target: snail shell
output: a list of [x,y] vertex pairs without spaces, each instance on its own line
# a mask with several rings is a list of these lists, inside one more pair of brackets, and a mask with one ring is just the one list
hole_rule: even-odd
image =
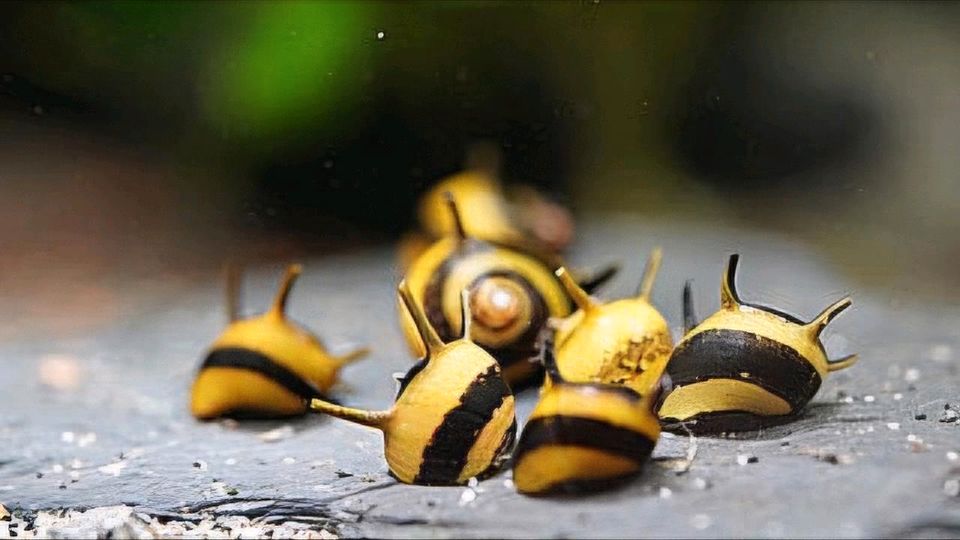
[[190,412],[200,420],[231,414],[242,414],[252,416],[287,416],[305,413],[308,399],[323,395],[334,385],[341,367],[366,355],[367,349],[360,349],[343,356],[330,355],[316,336],[288,319],[285,314],[285,306],[291,289],[301,270],[300,265],[290,265],[272,307],[264,315],[243,319],[239,318],[237,304],[237,275],[232,270],[228,275],[228,315],[231,323],[212,345],[200,368],[191,390]]
[[[451,196],[447,202],[450,214],[458,225],[454,233],[436,242],[409,267],[406,279],[415,302],[424,310],[430,323],[442,339],[450,340],[461,334],[460,315],[460,290],[468,291],[472,322],[471,339],[489,352],[498,360],[506,378],[513,385],[521,386],[535,381],[539,370],[538,364],[530,361],[538,354],[538,336],[549,318],[566,316],[572,309],[571,300],[548,264],[536,256],[509,246],[477,239],[465,233],[454,201]],[[401,309],[400,316],[405,335],[413,352],[419,356],[424,352],[423,343],[409,314]]]
[[662,257],[659,247],[652,252],[636,295],[603,304],[591,297],[573,280],[565,269],[558,269],[557,274],[580,309],[556,324],[555,352],[558,368],[566,380],[573,382],[595,382],[626,385],[640,394],[646,394],[661,376],[672,351],[672,338],[668,322],[650,302],[650,294]]
[[495,359],[469,339],[470,314],[466,306],[466,292],[461,293],[464,336],[449,342],[441,340],[413,298],[405,283],[400,284],[400,297],[425,345],[425,357],[412,367],[403,379],[393,408],[385,411],[362,411],[315,399],[310,403],[313,410],[379,429],[384,433],[385,457],[392,474],[404,483],[428,485],[453,485],[466,483],[469,479],[496,471],[513,445],[516,431],[514,399]]
[[696,433],[730,432],[756,429],[789,421],[799,413],[817,392],[823,379],[831,372],[846,368],[856,362],[856,354],[836,360],[829,360],[819,338],[820,334],[829,322],[853,303],[847,296],[827,308],[810,322],[804,322],[793,316],[772,308],[743,302],[736,290],[735,277],[739,257],[735,254],[730,257],[721,285],[721,309],[696,326],[693,314],[689,282],[685,290],[684,310],[687,332],[671,355],[666,371],[675,386],[674,391],[665,398],[658,412],[667,429],[677,430],[682,426]]

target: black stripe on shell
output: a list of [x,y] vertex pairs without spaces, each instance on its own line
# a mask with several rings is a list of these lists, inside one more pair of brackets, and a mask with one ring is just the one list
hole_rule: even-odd
[[564,415],[556,415],[533,419],[524,428],[514,455],[515,462],[522,460],[526,454],[542,446],[553,445],[575,446],[597,450],[628,459],[642,465],[649,457],[656,443],[645,434],[597,419]]
[[812,364],[793,348],[765,337],[748,332],[736,330],[715,329],[700,332],[678,346],[672,355],[666,369],[675,387],[683,386],[712,379],[733,379],[754,384],[787,401],[794,412],[802,408],[816,393],[821,383],[821,377]]
[[425,357],[413,365],[399,381],[400,383],[395,400],[399,400],[413,379],[427,366],[429,359]]
[[477,376],[461,395],[460,404],[446,413],[441,423],[434,432],[422,455],[423,460],[414,483],[425,485],[446,485],[455,484],[466,463],[468,454],[482,430],[492,418],[494,413],[511,394],[510,390],[500,375],[496,366],[491,365],[487,371]]
[[234,347],[212,349],[201,365],[200,371],[212,367],[226,367],[246,370],[258,373],[280,385],[292,393],[306,399],[320,396],[321,392],[314,386],[287,368],[275,362],[263,354],[249,349]]
[[515,444],[518,425],[515,416],[513,421],[501,440],[500,444],[495,452],[493,461],[488,469],[482,473],[478,475],[478,479],[484,479],[494,475],[502,468],[505,463],[509,462]]
[[636,470],[620,475],[611,477],[580,479],[571,479],[554,483],[536,492],[530,492],[524,494],[536,497],[549,496],[580,495],[590,494],[618,489],[624,487],[640,470]]
[[504,436],[496,452],[496,457],[504,456],[512,452],[516,439],[516,435],[518,426],[516,418],[514,418],[510,426]]
[[698,414],[682,421],[668,418],[661,419],[661,426],[663,430],[681,434],[691,433],[701,435],[754,431],[784,424],[796,419],[798,414],[776,415],[761,415],[744,411],[714,411]]
[[642,399],[642,395],[632,388],[618,384],[594,383],[595,382],[579,383],[575,383],[565,382],[564,385],[569,388],[574,388],[578,390],[583,390],[587,395],[591,395],[596,392],[602,392],[610,394],[616,394],[635,404]]

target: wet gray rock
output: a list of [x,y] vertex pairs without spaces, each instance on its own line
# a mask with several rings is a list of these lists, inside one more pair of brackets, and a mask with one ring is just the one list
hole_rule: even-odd
[[[515,493],[507,471],[471,487],[432,488],[400,485],[386,473],[380,433],[337,420],[313,416],[285,421],[195,423],[186,410],[187,394],[199,357],[224,324],[221,285],[212,278],[176,296],[144,297],[139,313],[90,335],[62,335],[0,344],[4,380],[0,412],[0,502],[24,522],[48,522],[48,533],[70,536],[157,534],[159,524],[172,527],[162,535],[200,535],[198,528],[246,537],[276,526],[282,534],[394,537],[824,536],[956,536],[960,531],[960,507],[952,494],[960,449],[960,422],[938,422],[948,403],[960,403],[960,311],[953,306],[889,302],[883,291],[857,288],[805,246],[784,238],[730,228],[643,222],[614,216],[588,221],[572,260],[581,266],[622,260],[625,270],[600,296],[613,297],[634,291],[648,249],[663,244],[666,256],[653,300],[678,329],[680,325],[680,290],[685,279],[694,279],[698,311],[703,316],[717,307],[720,274],[729,251],[741,252],[741,294],[808,318],[841,294],[852,293],[856,304],[824,334],[831,355],[860,352],[860,364],[830,377],[800,420],[774,429],[724,438],[664,437],[644,474],[622,489],[585,498],[533,499]],[[346,370],[334,396],[343,403],[372,408],[388,407],[396,387],[391,375],[412,363],[395,319],[393,251],[388,248],[305,262],[305,272],[290,301],[291,316],[317,330],[333,350],[369,343],[374,354]],[[249,312],[265,309],[281,271],[279,266],[253,270],[246,280],[245,303]],[[38,367],[52,356],[76,367],[76,372],[46,374],[42,383]],[[521,418],[528,413],[536,396],[528,391],[518,400]],[[742,466],[740,455],[758,458]]]

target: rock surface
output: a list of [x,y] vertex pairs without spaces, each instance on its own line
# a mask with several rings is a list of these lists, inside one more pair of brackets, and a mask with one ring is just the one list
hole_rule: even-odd
[[[850,292],[856,304],[824,333],[830,355],[860,352],[860,364],[829,377],[801,420],[775,429],[728,438],[663,437],[646,472],[621,490],[583,498],[537,499],[517,495],[506,472],[468,488],[431,488],[400,485],[387,475],[379,432],[319,416],[276,422],[195,422],[186,412],[187,392],[199,358],[225,322],[221,285],[212,279],[170,295],[144,295],[139,313],[82,336],[52,336],[0,344],[0,501],[13,515],[13,521],[0,521],[0,536],[28,527],[45,536],[153,536],[284,536],[453,537],[816,536],[820,537],[933,536],[954,537],[960,534],[960,502],[953,488],[960,477],[960,422],[948,412],[960,409],[960,309],[889,301],[883,290],[858,290],[808,248],[789,239],[730,228],[651,223],[613,216],[587,222],[571,261],[582,266],[620,260],[625,269],[600,295],[608,298],[633,292],[649,248],[663,244],[666,258],[652,298],[676,328],[680,323],[680,290],[685,279],[694,278],[699,315],[716,310],[720,275],[728,252],[741,252],[741,295],[809,318],[837,297]],[[335,351],[365,342],[373,348],[372,356],[346,369],[334,396],[341,402],[364,407],[388,407],[396,387],[390,374],[408,368],[411,361],[395,319],[393,251],[388,248],[305,262],[305,273],[290,299],[291,316],[315,329]],[[244,303],[249,313],[265,309],[281,271],[278,266],[254,270],[247,276]],[[536,394],[528,392],[519,397],[521,419],[530,411]]]

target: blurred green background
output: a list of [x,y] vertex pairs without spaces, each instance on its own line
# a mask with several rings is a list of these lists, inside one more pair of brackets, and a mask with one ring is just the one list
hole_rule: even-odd
[[572,208],[578,217],[625,211],[650,220],[695,220],[771,230],[805,239],[863,283],[903,297],[934,293],[938,299],[957,299],[960,108],[960,7],[957,3],[837,2],[618,2],[594,0],[563,2],[231,2],[6,2],[0,5],[0,223],[5,233],[4,300],[30,314],[44,301],[101,303],[104,290],[79,288],[105,274],[162,286],[193,268],[208,270],[235,256],[264,259],[331,252],[393,240],[413,223],[415,198],[436,180],[461,168],[471,143],[490,140],[502,150],[505,180],[539,185]]

